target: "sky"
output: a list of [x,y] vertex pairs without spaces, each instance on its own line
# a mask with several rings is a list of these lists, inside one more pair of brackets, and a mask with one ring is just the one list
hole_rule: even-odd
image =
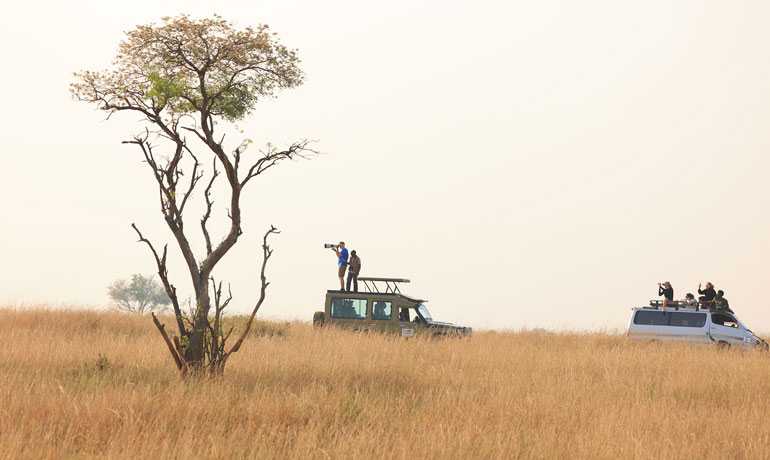
[[[722,290],[743,323],[756,331],[770,331],[770,312],[762,301],[768,284],[770,163],[770,4],[763,1],[486,1],[466,2],[417,0],[374,3],[352,1],[152,2],[140,0],[127,4],[94,1],[44,2],[33,0],[8,5],[0,22],[0,84],[5,91],[0,123],[2,154],[0,233],[0,305],[108,307],[107,286],[116,279],[155,272],[154,260],[130,227],[133,222],[157,245],[169,243],[171,279],[184,298],[192,294],[181,257],[160,214],[152,176],[135,148],[120,143],[142,129],[137,119],[120,113],[109,120],[93,106],[72,100],[69,91],[73,71],[108,69],[126,30],[183,13],[199,18],[219,14],[239,28],[267,23],[285,45],[298,50],[306,83],[259,104],[253,114],[233,127],[230,150],[246,138],[282,146],[298,139],[312,139],[321,156],[280,165],[249,185],[242,201],[244,235],[216,269],[214,276],[232,284],[231,314],[249,313],[258,296],[262,233],[273,224],[282,231],[271,240],[268,297],[259,314],[262,318],[309,321],[323,306],[325,291],[338,286],[335,255],[322,244],[343,241],[363,259],[362,276],[404,277],[413,281],[403,291],[426,299],[434,319],[485,329],[625,330],[632,308],[657,298],[657,282],[671,281],[678,299],[709,280]],[[186,218],[196,228],[201,209],[192,208]],[[193,235],[197,254],[202,252],[202,237]],[[214,227],[227,223],[221,207]]]

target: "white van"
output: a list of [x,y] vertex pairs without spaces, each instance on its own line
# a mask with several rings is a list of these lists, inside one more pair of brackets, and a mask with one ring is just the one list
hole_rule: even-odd
[[716,344],[722,346],[760,347],[764,349],[768,348],[767,342],[757,336],[743,325],[733,313],[712,311],[707,309],[683,308],[676,310],[672,308],[640,307],[633,309],[632,316],[627,336],[636,339],[670,341],[684,341],[693,343]]

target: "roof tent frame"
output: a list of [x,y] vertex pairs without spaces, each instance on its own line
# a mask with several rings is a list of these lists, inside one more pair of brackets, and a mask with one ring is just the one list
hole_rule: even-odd
[[[359,277],[358,280],[362,282],[367,292],[372,293],[391,293],[402,294],[399,287],[399,283],[410,283],[409,279],[395,278],[371,277]],[[377,283],[384,283],[384,286],[380,285],[379,287]]]

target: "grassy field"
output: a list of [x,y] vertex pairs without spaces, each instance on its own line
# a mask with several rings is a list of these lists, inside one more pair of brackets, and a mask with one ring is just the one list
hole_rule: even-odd
[[770,451],[770,356],[761,352],[719,351],[709,347],[632,343],[622,336],[567,334],[478,332],[469,340],[434,340],[351,333],[327,328],[317,332],[308,324],[263,323],[230,362],[223,380],[180,380],[162,341],[149,318],[88,311],[13,310],[0,308],[0,458],[113,458],[117,459],[196,458],[679,458],[768,458]]

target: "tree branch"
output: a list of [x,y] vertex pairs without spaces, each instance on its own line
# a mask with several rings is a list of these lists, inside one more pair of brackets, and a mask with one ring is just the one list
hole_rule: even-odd
[[216,167],[216,158],[213,161],[213,175],[205,190],[204,195],[207,207],[204,215],[201,221],[201,227],[205,240],[207,255],[208,257],[212,252],[212,248],[210,236],[207,227],[207,222],[211,215],[213,203],[211,200],[211,189],[219,173]]
[[300,158],[307,159],[312,154],[318,154],[319,152],[313,149],[307,147],[313,141],[303,140],[292,145],[287,149],[282,151],[272,150],[263,152],[263,157],[258,160],[250,167],[246,176],[241,182],[241,187],[245,186],[248,181],[254,177],[261,174],[265,171],[283,160],[290,160],[296,158]]
[[164,245],[162,258],[160,257],[151,242],[145,238],[133,222],[130,226],[135,230],[139,237],[139,241],[147,244],[151,251],[155,259],[158,270],[158,274],[169,298],[171,300],[181,337],[187,334],[187,332],[181,318],[182,317],[176,293],[176,288],[170,283],[166,264],[167,250],[167,245]]
[[[164,183],[164,176],[163,169],[158,166],[152,152],[152,147],[147,140],[148,132],[144,138],[137,136],[131,141],[123,141],[126,143],[139,145],[144,155],[145,159],[153,170],[153,174],[159,187],[160,198],[161,202],[161,209],[167,224],[176,239],[186,263],[192,279],[196,292],[200,289],[202,284],[194,254],[185,234],[184,233],[182,216],[176,205],[176,199],[172,186]],[[165,177],[170,177],[167,173]],[[205,281],[206,278],[201,278]]]
[[246,327],[230,350],[224,354],[218,370],[220,373],[224,371],[225,364],[230,355],[238,351],[249,332],[256,314],[265,299],[267,286],[270,284],[266,278],[265,271],[267,263],[273,252],[267,243],[268,237],[273,233],[278,234],[280,233],[275,226],[271,226],[271,229],[266,232],[263,238],[263,258],[260,275],[261,285],[260,296],[247,322]]
[[154,312],[151,313],[154,323],[158,329],[164,340],[180,372],[186,373],[186,367],[183,363],[185,362],[181,359],[171,342],[165,330],[165,326],[159,322]]

